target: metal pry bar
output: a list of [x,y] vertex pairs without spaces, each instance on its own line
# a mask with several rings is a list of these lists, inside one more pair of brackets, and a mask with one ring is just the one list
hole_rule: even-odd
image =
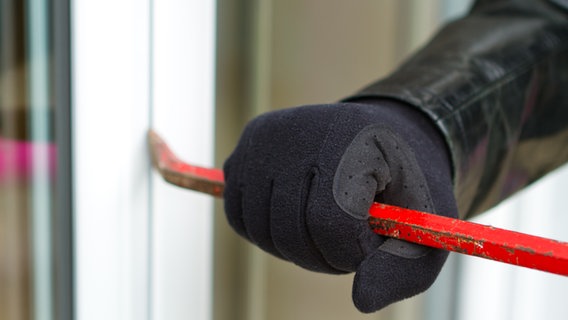
[[[568,243],[465,221],[379,203],[374,203],[371,207],[369,213],[369,223],[374,232],[378,234],[441,249],[475,256],[561,275],[568,276]],[[210,194],[217,197],[222,197],[224,186],[224,176],[221,170],[200,167],[186,163],[177,158],[159,135],[150,129],[148,135],[149,143],[153,164],[165,180],[180,187]]]
[[369,212],[370,216],[369,222],[373,231],[379,234],[404,240],[432,247],[502,262],[562,275],[568,276],[568,243],[558,241],[462,220],[416,211],[379,203],[374,203]]
[[224,176],[222,170],[205,168],[188,164],[178,159],[161,137],[153,130],[149,130],[148,135],[148,141],[153,165],[167,182],[180,187],[206,193],[218,197],[222,197],[224,188]]

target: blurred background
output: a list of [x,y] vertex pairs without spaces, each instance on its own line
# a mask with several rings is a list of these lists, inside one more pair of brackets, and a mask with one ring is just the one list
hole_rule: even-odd
[[[228,0],[206,1],[172,0],[24,0],[0,0],[0,320],[25,319],[377,319],[442,320],[567,318],[568,278],[452,254],[435,285],[425,293],[369,315],[359,313],[351,302],[352,275],[334,276],[310,272],[272,257],[237,236],[226,224],[221,201],[164,184],[150,167],[145,141],[148,127],[156,128],[184,160],[219,168],[235,146],[243,126],[256,115],[274,109],[336,101],[388,74],[431,37],[444,23],[467,13],[472,0]],[[568,209],[561,195],[568,187],[568,169],[562,168],[476,220],[481,223],[567,241]]]
[[[355,92],[371,82],[388,74],[424,43],[446,22],[465,14],[473,2],[465,0],[324,1],[274,0],[270,1],[219,1],[218,6],[216,137],[216,160],[219,167],[235,145],[243,126],[252,116],[270,110],[308,104],[333,102]],[[222,206],[217,202],[215,230],[215,320],[239,317],[244,319],[533,319],[545,316],[551,319],[565,319],[568,313],[562,306],[564,297],[568,294],[568,281],[564,278],[483,261],[477,258],[452,256],[434,287],[425,294],[391,306],[375,314],[362,315],[353,308],[350,294],[352,277],[315,274],[265,254],[234,235],[223,221]],[[565,206],[555,190],[564,190],[568,177],[565,169],[535,188],[479,218],[479,222],[567,240],[568,215],[558,213]],[[548,213],[536,204],[547,203],[552,210]]]

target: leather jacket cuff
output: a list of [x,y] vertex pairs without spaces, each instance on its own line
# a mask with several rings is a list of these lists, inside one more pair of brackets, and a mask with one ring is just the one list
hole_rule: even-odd
[[562,10],[546,1],[480,1],[473,8],[469,15],[446,26],[423,48],[386,79],[380,80],[344,101],[372,98],[389,98],[401,100],[423,111],[443,133],[450,150],[454,171],[454,190],[461,218],[466,218],[489,209],[507,197],[568,161],[568,89],[568,20]]

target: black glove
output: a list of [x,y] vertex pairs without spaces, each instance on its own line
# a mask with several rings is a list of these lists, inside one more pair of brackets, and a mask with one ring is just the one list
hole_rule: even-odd
[[264,114],[253,120],[246,128],[237,147],[225,164],[225,209],[229,223],[238,233],[269,253],[315,271],[338,274],[356,271],[353,288],[353,300],[358,309],[364,312],[371,312],[426,290],[436,278],[447,256],[446,252],[376,235],[372,232],[367,221],[369,208],[374,200],[385,203],[455,217],[457,212],[452,190],[451,167],[445,143],[429,119],[418,111],[398,102],[386,100],[360,103],[344,103],[298,107]]

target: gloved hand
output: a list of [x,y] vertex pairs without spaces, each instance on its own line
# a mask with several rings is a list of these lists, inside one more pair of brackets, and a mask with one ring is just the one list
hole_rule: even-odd
[[224,168],[226,183],[224,198],[228,221],[238,233],[269,253],[314,271],[338,274],[356,271],[352,293],[355,305],[361,312],[371,312],[426,290],[436,278],[447,256],[446,252],[376,235],[368,226],[368,211],[374,199],[380,202],[455,217],[457,211],[452,191],[451,166],[443,138],[425,115],[399,102],[386,100],[360,103],[344,103],[298,107],[264,114],[249,123],[233,153],[226,162]]

